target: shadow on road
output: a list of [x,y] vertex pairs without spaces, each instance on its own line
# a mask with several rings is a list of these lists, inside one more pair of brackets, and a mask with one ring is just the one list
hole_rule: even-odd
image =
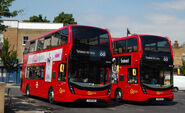
[[[39,100],[37,101],[43,102],[47,105],[45,106],[52,106],[50,107],[57,105],[55,106],[59,106],[71,108],[104,108],[113,107],[120,106],[126,104],[134,105],[143,106],[173,106],[177,104],[179,102],[173,101],[157,102],[141,102],[127,101],[117,102],[113,100],[110,101],[112,102],[106,103],[93,103],[77,102],[71,102],[73,103],[65,102],[55,102],[54,104],[50,104],[47,99],[45,99],[33,96],[28,97],[31,98],[35,100],[35,101]],[[43,107],[42,105],[41,107]]]
[[[40,101],[41,103],[45,103],[45,105],[50,106],[56,105],[59,106],[71,108],[104,108],[111,107],[120,106],[124,104],[124,102],[120,102],[112,101],[108,103],[104,102],[103,104],[103,102],[99,103],[95,103],[79,102],[54,102],[54,104],[50,104],[47,99],[45,99],[33,96],[28,97],[36,101]],[[20,97],[20,98],[24,98],[27,96],[22,96],[24,97]],[[42,105],[41,107],[43,107]],[[34,104],[34,101],[33,102]]]
[[172,106],[177,104],[177,102],[176,101],[162,102],[135,102],[127,101],[117,102],[113,100],[112,99],[110,103],[90,103],[72,102],[74,103],[55,102],[54,104],[50,104],[47,99],[45,99],[33,96],[28,97],[26,96],[18,96],[11,98],[13,99],[12,102],[14,104],[8,105],[7,104],[7,100],[6,102],[5,109],[5,113],[14,113],[18,111],[38,111],[42,111],[50,113],[50,112],[55,111],[66,110],[70,108],[106,108],[112,108],[120,106],[136,105],[137,106]]
[[11,97],[5,96],[5,113],[14,113],[20,111],[24,112],[31,111],[42,111],[42,109],[34,105],[30,104],[30,101],[29,103],[28,99],[22,97],[24,96],[18,97],[12,97],[11,100],[9,98]]
[[125,101],[125,104],[129,104],[143,106],[173,106],[177,104],[179,102],[173,101],[163,101],[159,102],[155,101],[145,102],[141,102],[129,101]]

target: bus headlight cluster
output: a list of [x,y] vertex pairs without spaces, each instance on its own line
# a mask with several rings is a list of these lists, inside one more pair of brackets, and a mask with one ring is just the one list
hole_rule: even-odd
[[74,88],[70,85],[69,84],[69,88],[72,94],[75,94]]
[[143,93],[146,94],[146,90],[145,90],[144,86],[141,86]]
[[108,88],[107,95],[109,95],[111,91],[111,88]]

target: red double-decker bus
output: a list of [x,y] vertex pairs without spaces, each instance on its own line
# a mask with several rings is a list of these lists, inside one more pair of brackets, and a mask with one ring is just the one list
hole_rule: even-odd
[[173,58],[172,47],[170,42],[167,38],[159,36],[149,35],[134,35],[126,37],[113,40],[113,56],[114,62],[112,68],[113,72],[112,77],[111,98],[115,98],[115,100],[119,101],[123,100],[134,101],[168,101],[173,100]]
[[20,90],[27,95],[32,95],[37,96],[48,99],[51,104],[54,101],[69,102],[80,101],[89,102],[93,102],[110,101],[110,86],[111,86],[109,73],[111,76],[110,72],[112,60],[112,43],[110,33],[105,29],[95,27],[78,25],[69,25],[54,31],[35,38],[33,40],[29,40],[26,44],[23,57],[23,63],[21,79],[21,86]]

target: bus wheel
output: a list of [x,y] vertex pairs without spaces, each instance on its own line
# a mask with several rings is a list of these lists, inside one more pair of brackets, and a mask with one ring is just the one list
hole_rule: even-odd
[[54,101],[54,92],[52,88],[49,89],[48,98],[50,104],[51,102],[51,105]]
[[28,97],[30,94],[29,84],[28,86],[27,84],[26,91],[26,96]]
[[121,89],[117,89],[115,93],[115,99],[117,102],[121,102],[123,97],[123,95]]

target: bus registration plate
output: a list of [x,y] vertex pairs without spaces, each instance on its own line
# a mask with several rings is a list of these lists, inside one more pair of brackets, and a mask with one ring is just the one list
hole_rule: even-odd
[[86,102],[97,102],[97,99],[87,99]]
[[164,98],[156,98],[156,101],[164,101]]

